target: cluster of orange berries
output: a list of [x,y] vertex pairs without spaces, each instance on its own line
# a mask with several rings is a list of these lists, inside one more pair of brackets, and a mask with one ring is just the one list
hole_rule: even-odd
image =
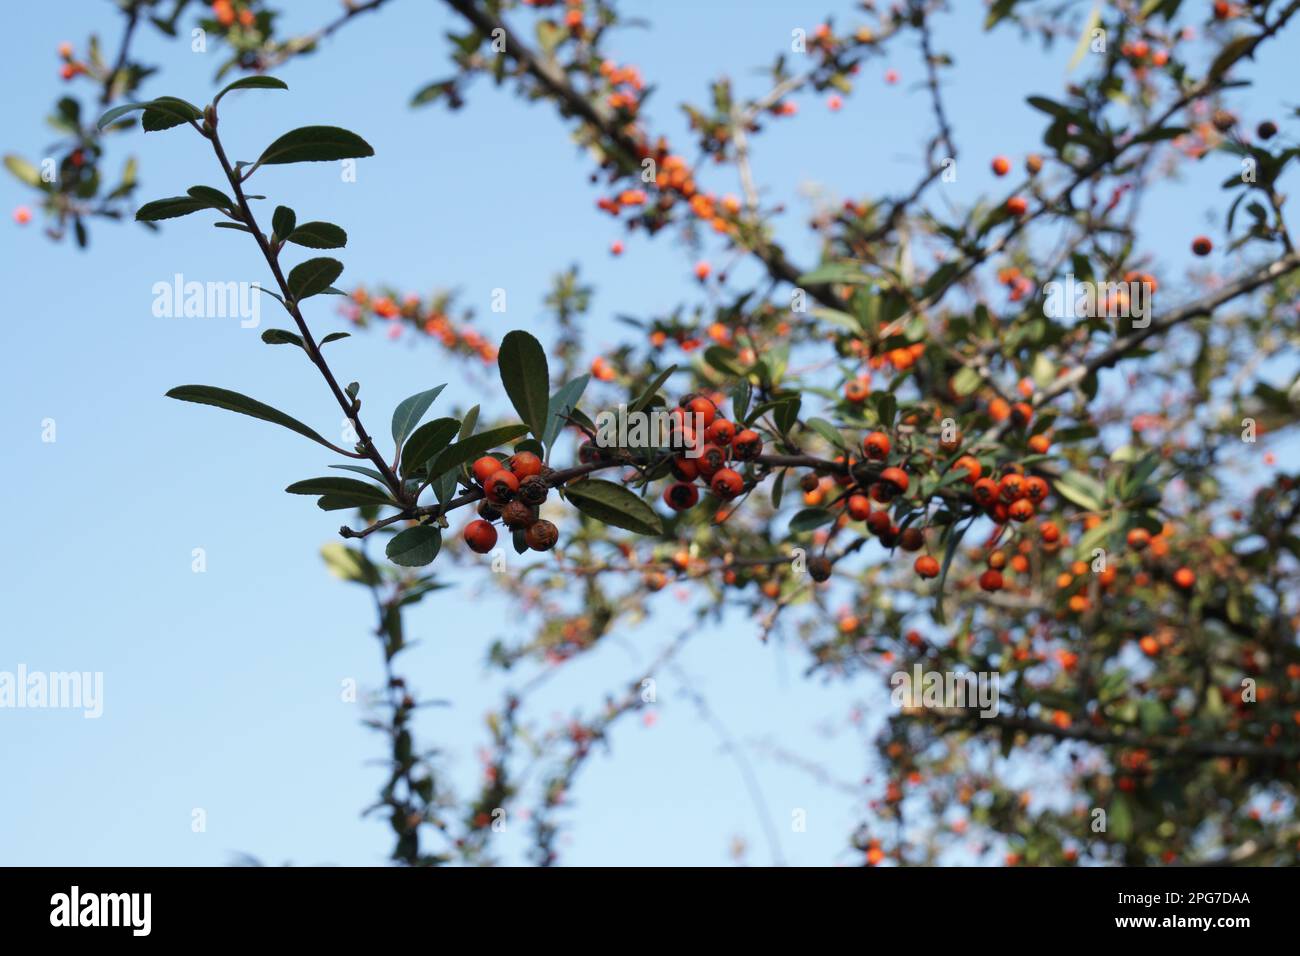
[[1163,67],[1169,62],[1169,55],[1166,50],[1159,48],[1153,48],[1147,40],[1140,39],[1135,41],[1123,43],[1120,52],[1122,57],[1127,60],[1136,72],[1143,70],[1146,66]]
[[399,304],[392,296],[384,294],[372,296],[365,288],[358,286],[351,295],[351,303],[343,308],[344,314],[355,324],[364,327],[370,317],[381,319],[388,324],[387,335],[394,340],[400,336],[405,325],[411,326],[417,333],[426,335],[436,340],[449,351],[478,356],[485,364],[495,363],[497,356],[497,347],[475,330],[452,320],[446,313],[451,296],[436,296],[427,305],[415,294],[405,295]]
[[539,508],[549,495],[549,486],[543,474],[543,463],[537,455],[526,451],[517,453],[506,460],[490,455],[482,456],[473,463],[472,472],[483,491],[484,498],[478,509],[479,517],[468,524],[464,531],[464,539],[471,550],[481,554],[488,553],[496,546],[498,535],[493,523],[499,521],[511,532],[522,532],[527,546],[535,551],[549,551],[558,542],[558,530],[553,523],[539,517]]
[[74,50],[71,44],[63,41],[58,48],[58,54],[64,62],[60,70],[60,76],[66,81],[70,81],[78,75],[88,72],[87,66],[83,63],[74,59]]
[[[713,495],[723,502],[732,501],[745,490],[745,479],[730,465],[740,462],[752,461],[762,453],[764,442],[758,433],[719,416],[717,402],[704,395],[689,395],[671,413],[674,427],[684,444],[695,448],[702,439],[697,457],[677,455],[670,464],[675,480],[665,488],[662,500],[675,511],[685,511],[695,506],[701,496],[696,481],[703,481]],[[705,428],[702,436],[695,434],[696,422]]]
[[236,0],[212,0],[210,5],[213,16],[221,26],[227,28],[232,27],[237,21],[243,28],[251,28],[255,23],[256,15],[249,5]]

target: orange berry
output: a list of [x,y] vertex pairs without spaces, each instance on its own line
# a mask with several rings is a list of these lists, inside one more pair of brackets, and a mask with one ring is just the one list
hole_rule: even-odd
[[979,576],[979,585],[981,589],[987,592],[994,592],[1003,588],[1004,584],[1004,580],[1002,575],[999,571],[992,569],[988,569]]
[[936,578],[940,572],[940,566],[938,561],[933,557],[929,555],[922,555],[915,560],[914,569],[917,574],[923,578]]
[[854,494],[848,498],[846,507],[849,515],[854,521],[864,521],[868,519],[872,512],[870,500],[867,496],[860,494]]
[[504,467],[502,463],[498,458],[491,456],[482,456],[473,463],[472,470],[474,477],[481,485],[485,485],[490,476]]
[[736,434],[732,442],[732,449],[738,458],[745,460],[752,460],[762,453],[763,443],[761,438],[754,430],[746,429]]
[[881,474],[881,481],[893,487],[899,493],[905,493],[909,486],[909,480],[907,475],[902,469],[895,467],[891,467],[885,469]]
[[1038,434],[1030,437],[1027,444],[1030,451],[1036,454],[1046,454],[1050,448],[1050,440],[1045,434]]
[[1000,155],[992,159],[991,168],[995,176],[1001,177],[1006,175],[1011,170],[1011,162],[1007,157]]
[[470,549],[477,553],[482,554],[490,552],[496,545],[498,537],[495,527],[487,521],[480,519],[476,519],[468,524],[464,531],[464,539]]
[[540,474],[543,464],[539,456],[526,451],[515,454],[509,461],[510,471],[520,480]]
[[1015,501],[1009,506],[1008,511],[1009,516],[1014,520],[1018,522],[1023,522],[1028,520],[1033,517],[1035,512],[1034,505],[1026,498],[1022,498]]
[[982,466],[978,459],[969,455],[963,455],[953,464],[953,470],[958,472],[963,471],[966,473],[964,480],[969,484],[977,484],[981,477],[982,473]]
[[737,496],[743,491],[744,483],[742,476],[731,468],[723,468],[715,473],[710,482],[710,488],[714,495],[723,500],[729,500]]
[[1149,532],[1142,528],[1133,528],[1127,534],[1126,539],[1128,546],[1136,551],[1142,551],[1150,544],[1151,538]]
[[1173,576],[1174,584],[1181,589],[1188,590],[1192,588],[1195,583],[1196,579],[1194,572],[1190,569],[1184,566],[1177,569]]
[[664,489],[663,498],[670,508],[676,511],[684,511],[694,506],[699,501],[699,493],[696,486],[683,481],[679,481],[671,484]]
[[1139,642],[1139,646],[1144,653],[1149,656],[1154,656],[1159,652],[1160,646],[1158,640],[1154,637],[1149,635],[1143,637]]
[[843,392],[845,400],[853,404],[861,404],[866,400],[870,393],[870,388],[868,384],[861,380],[856,379],[850,381],[845,384]]
[[884,460],[888,455],[891,449],[891,442],[889,436],[883,432],[875,431],[866,436],[863,441],[863,449],[867,458],[876,461]]
[[1193,240],[1191,248],[1194,254],[1201,257],[1208,256],[1211,252],[1213,248],[1211,240],[1207,237],[1202,235],[1197,237]]
[[999,423],[1006,420],[1010,416],[1011,410],[1010,405],[1003,399],[999,397],[989,402],[988,407],[988,413],[990,418],[994,421]]
[[1025,215],[1028,210],[1028,204],[1026,198],[1019,196],[1013,196],[1006,201],[1005,207],[1007,212],[1012,216],[1017,218]]

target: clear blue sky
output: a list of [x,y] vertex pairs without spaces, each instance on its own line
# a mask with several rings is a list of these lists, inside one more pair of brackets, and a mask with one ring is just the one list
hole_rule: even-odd
[[[242,851],[274,863],[382,863],[391,843],[384,824],[358,816],[377,790],[384,741],[360,726],[361,707],[339,702],[342,679],[373,688],[381,676],[366,593],[328,578],[317,553],[339,522],[280,489],[328,463],[320,448],[270,425],[162,398],[177,383],[209,383],[247,392],[336,435],[339,415],[311,366],[228,320],[154,318],[152,286],[178,272],[193,280],[266,280],[247,238],[182,219],[155,236],[136,226],[94,225],[89,255],[14,225],[7,214],[30,197],[10,176],[0,177],[1,237],[9,293],[0,346],[7,400],[3,416],[7,541],[0,564],[7,599],[0,669],[104,671],[104,716],[85,721],[78,712],[0,710],[0,743],[11,780],[0,792],[0,864],[223,864]],[[695,295],[688,256],[669,239],[633,238],[619,261],[605,251],[622,232],[594,208],[587,165],[554,112],[479,82],[461,113],[406,108],[411,92],[449,72],[442,33],[452,25],[439,3],[395,0],[391,8],[352,23],[321,52],[278,70],[291,92],[245,94],[222,114],[233,154],[249,158],[281,131],[317,121],[356,129],[376,147],[354,184],[341,184],[331,163],[259,171],[256,190],[349,230],[344,283],[460,287],[492,339],[537,320],[550,275],[576,261],[596,288],[588,344],[599,349],[619,340],[615,313],[649,315]],[[579,778],[565,863],[724,864],[732,836],[745,837],[753,863],[772,860],[739,772],[667,674],[660,675],[658,724],[625,723]],[[756,176],[790,204],[786,233],[797,261],[810,262],[800,187],[815,182],[840,195],[879,195],[908,187],[917,177],[928,109],[914,41],[863,69],[860,90],[837,115],[803,97],[798,118],[775,124],[754,146]],[[856,783],[873,772],[861,732],[846,721],[853,706],[879,716],[889,700],[883,685],[829,686],[803,679],[799,649],[758,645],[751,622],[735,618],[685,653],[683,665],[737,740],[768,740]],[[750,94],[762,90],[756,73],[820,7],[786,2],[670,3],[653,4],[651,29],[622,32],[611,49],[658,86],[650,111],[655,123],[682,138],[677,102],[703,100],[710,79],[727,72]],[[978,34],[979,3],[961,0],[959,14],[942,19],[936,45],[958,59],[946,93],[964,163],[950,200],[964,204],[992,185],[988,158],[1036,148],[1040,117],[1022,103],[1027,92],[1059,93],[1071,49],[1023,47],[1014,33]],[[421,739],[444,746],[459,780],[475,779],[483,716],[505,685],[481,663],[490,640],[515,626],[513,610],[471,579],[423,603],[407,628],[424,643],[403,660],[422,694],[451,701],[421,721]],[[54,48],[94,30],[115,39],[119,28],[109,3],[56,4],[9,26],[4,62],[6,151],[39,158],[50,135],[42,120],[63,89]],[[751,751],[788,862],[857,862],[844,848],[860,810],[855,798]],[[371,420],[411,392],[450,380],[439,409],[485,397],[429,345],[394,344],[375,334],[333,346],[339,376],[361,381]],[[653,603],[654,618],[557,679],[548,694],[557,713],[576,700],[590,714],[673,634],[680,620],[667,593]],[[1224,170],[1221,164],[1157,191],[1145,213],[1155,256],[1170,274],[1184,265],[1187,236],[1206,230]],[[110,169],[131,151],[142,161],[141,202],[218,179],[198,137],[178,132],[115,137]],[[195,54],[146,30],[137,54],[164,67],[145,89],[200,101],[210,95],[218,53]],[[1260,69],[1271,81],[1252,122],[1294,90],[1295,36],[1267,50]],[[336,10],[336,3],[294,4],[288,23],[305,29]],[[308,316],[320,331],[343,327],[325,301]],[[494,287],[508,289],[509,314],[487,310]],[[854,22],[851,2],[826,3],[842,22]],[[207,550],[207,573],[190,572],[194,547]],[[194,807],[207,810],[207,833],[190,832]],[[57,421],[57,443],[41,443],[41,420]],[[807,832],[791,832],[792,809],[808,811]],[[881,82],[886,66],[901,71],[899,86]],[[728,177],[708,185],[735,192]]]

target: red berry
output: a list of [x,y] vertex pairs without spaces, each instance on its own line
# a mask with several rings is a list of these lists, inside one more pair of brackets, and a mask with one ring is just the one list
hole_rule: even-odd
[[692,507],[699,501],[699,493],[696,486],[683,481],[673,483],[666,487],[663,496],[664,501],[674,510],[683,511]]
[[1028,204],[1026,198],[1019,196],[1013,196],[1006,201],[1005,209],[1012,216],[1017,218],[1025,215],[1028,210]]
[[1005,176],[1011,170],[1011,162],[1007,157],[999,155],[992,160],[991,167],[994,174],[999,177]]
[[1205,236],[1198,236],[1193,240],[1191,248],[1194,254],[1201,257],[1208,256],[1211,252],[1213,248],[1213,244],[1209,238]]
[[721,448],[712,444],[704,446],[698,459],[694,459],[699,474],[707,479],[711,479],[713,475],[726,466],[726,452]]
[[884,460],[889,454],[891,447],[889,436],[883,432],[875,431],[866,436],[863,441],[864,454],[870,459],[877,461]]
[[979,580],[979,586],[984,590],[988,592],[993,592],[1002,589],[1004,582],[1002,574],[998,571],[990,568],[981,574]]
[[852,520],[859,521],[864,521],[868,519],[872,512],[869,498],[861,494],[854,494],[849,497],[847,501],[847,511]]
[[482,456],[473,463],[472,469],[475,479],[483,486],[489,477],[494,473],[503,467],[502,462],[494,456]]
[[924,578],[936,578],[940,572],[940,566],[938,561],[933,557],[929,555],[922,555],[915,560],[914,569],[918,575]]
[[489,476],[485,488],[486,497],[494,503],[503,504],[511,500],[519,488],[519,481],[512,472],[505,469],[500,469]]
[[538,456],[530,452],[518,452],[509,461],[510,470],[520,480],[540,474],[543,464]]
[[476,519],[468,524],[464,531],[464,538],[469,548],[480,555],[490,552],[496,545],[498,537],[495,527],[487,521],[480,519]]
[[743,460],[751,460],[757,457],[762,451],[763,443],[761,438],[754,430],[746,429],[736,434],[732,442],[732,448],[737,457]]
[[1026,521],[1033,517],[1035,510],[1033,504],[1026,498],[1020,498],[1012,503],[1008,508],[1008,514],[1011,519],[1020,522]]
[[988,507],[996,502],[998,494],[998,484],[990,478],[982,478],[975,482],[972,492],[973,497],[977,504],[983,507]]
[[744,482],[740,474],[730,468],[723,468],[714,474],[710,483],[710,488],[714,495],[723,500],[730,500],[743,492]]
[[908,490],[909,484],[909,478],[901,468],[891,467],[886,469],[880,474],[881,481],[895,488],[898,493],[904,493]]
[[730,421],[725,419],[716,419],[706,430],[705,437],[708,442],[723,447],[730,446],[736,434],[736,425]]
[[703,425],[707,429],[715,420],[717,416],[717,409],[715,404],[709,399],[703,396],[697,396],[690,399],[685,407],[690,413],[702,416]]
[[1188,590],[1192,588],[1196,580],[1195,573],[1186,567],[1180,567],[1175,572],[1173,576],[1174,584],[1181,589]]

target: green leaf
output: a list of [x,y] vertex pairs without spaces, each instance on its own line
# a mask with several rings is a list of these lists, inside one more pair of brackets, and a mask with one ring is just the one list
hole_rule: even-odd
[[874,277],[863,272],[860,264],[851,262],[825,263],[812,271],[801,275],[797,280],[799,285],[816,285],[833,283],[838,284],[871,284],[876,281]]
[[351,333],[336,331],[326,335],[320,340],[319,345],[323,345],[335,341],[351,337]]
[[538,340],[523,330],[515,330],[508,333],[501,342],[498,355],[498,365],[501,379],[507,394],[522,421],[526,423],[535,437],[542,439],[545,433],[549,408],[549,372],[545,351]]
[[480,405],[474,405],[464,416],[459,433],[457,437],[457,441],[462,441],[473,434],[478,421]]
[[219,102],[227,93],[237,90],[246,89],[276,89],[287,90],[288,86],[283,81],[271,76],[263,75],[255,75],[239,79],[227,85],[214,97],[214,104]]
[[297,334],[285,330],[272,328],[264,330],[260,338],[264,343],[273,345],[288,344],[293,344],[301,348],[305,348],[302,338]]
[[418,525],[399,532],[390,540],[385,550],[387,557],[395,564],[405,567],[421,567],[429,564],[436,558],[441,546],[441,532],[436,525]]
[[186,385],[171,389],[166,393],[166,397],[189,402],[214,406],[280,425],[330,448],[334,447],[314,430],[304,424],[272,407],[239,393],[211,386]]
[[[327,222],[314,221],[305,223],[287,233],[287,241],[306,247],[320,249],[345,247],[347,240],[346,232],[339,226]],[[277,227],[276,234],[282,234]]]
[[429,468],[430,475],[442,475],[450,470],[499,446],[506,444],[529,432],[526,425],[511,425],[497,428],[464,438],[449,446],[439,453]]
[[331,573],[342,580],[370,585],[379,583],[380,577],[378,570],[364,553],[358,549],[349,547],[339,542],[331,542],[321,547],[321,555]]
[[201,210],[220,207],[210,200],[187,196],[182,197],[170,197],[149,202],[139,208],[134,218],[138,221],[149,222],[185,216]]
[[105,112],[100,118],[97,123],[97,128],[101,131],[109,124],[123,116],[136,111],[142,111],[147,108],[148,102],[132,102],[115,107]]
[[282,239],[288,236],[295,230],[296,222],[296,215],[291,208],[282,205],[276,207],[272,219],[273,232],[275,236]]
[[1107,829],[1115,841],[1123,843],[1128,841],[1132,836],[1133,823],[1132,818],[1132,809],[1128,799],[1125,794],[1117,792],[1113,796],[1108,814]]
[[326,257],[309,259],[295,267],[290,273],[287,279],[289,290],[296,302],[306,298],[326,291],[343,271],[343,264],[338,260]]
[[434,401],[445,387],[445,384],[411,396],[399,403],[394,412],[391,426],[394,442],[400,448],[405,439],[416,427]]
[[961,367],[952,379],[952,386],[955,393],[961,397],[968,396],[976,391],[982,383],[982,379],[978,371],[969,367]]
[[675,364],[660,373],[638,398],[628,406],[628,412],[638,412],[648,406],[659,390],[677,369]]
[[394,506],[395,504],[385,490],[360,480],[339,476],[325,476],[296,482],[285,488],[286,493],[301,495],[325,495],[345,497],[359,504],[381,505]]
[[804,422],[804,426],[814,431],[834,447],[842,449],[846,447],[844,438],[841,434],[829,421],[816,417],[811,417]]
[[565,384],[552,395],[548,405],[547,422],[542,442],[548,448],[554,443],[565,423],[565,419],[576,405],[590,380],[590,374],[583,374]]
[[1057,493],[1077,506],[1085,510],[1094,512],[1104,510],[1105,489],[1095,478],[1071,469],[1055,480],[1055,489]]
[[409,476],[425,466],[453,440],[461,423],[456,418],[444,417],[426,423],[413,431],[401,451],[401,473],[403,477]]
[[794,515],[791,519],[789,526],[789,533],[794,534],[805,533],[821,527],[835,520],[835,514],[827,509],[821,508],[805,508]]
[[147,132],[167,130],[187,122],[201,120],[204,114],[198,107],[179,98],[164,96],[155,99],[146,104],[141,120],[142,129]]
[[368,157],[374,154],[373,148],[356,134],[342,128],[323,126],[310,126],[299,128],[283,135],[265,149],[258,161],[261,165],[268,165]]
[[663,535],[662,520],[645,501],[622,485],[599,479],[591,478],[565,486],[566,498],[585,514],[606,524],[644,535]]
[[946,612],[944,606],[944,587],[948,573],[960,542],[966,532],[973,523],[973,519],[959,528],[953,526],[949,532],[939,576],[936,580],[935,593],[935,606],[933,614],[935,621],[941,624],[946,624]]
[[28,161],[15,154],[7,154],[3,161],[6,168],[19,180],[30,186],[43,189],[47,185],[42,180],[38,169]]

